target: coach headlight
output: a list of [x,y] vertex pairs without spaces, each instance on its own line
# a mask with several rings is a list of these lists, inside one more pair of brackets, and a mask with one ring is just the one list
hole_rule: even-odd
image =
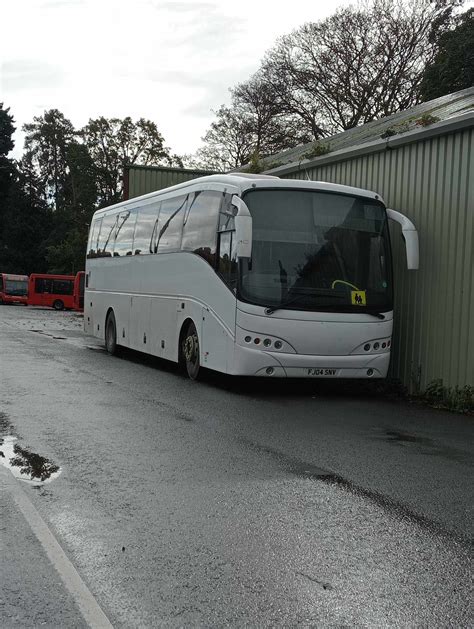
[[272,351],[288,353],[296,353],[296,350],[287,342],[281,339],[267,335],[252,333],[241,331],[240,342],[241,345],[252,347],[261,351]]

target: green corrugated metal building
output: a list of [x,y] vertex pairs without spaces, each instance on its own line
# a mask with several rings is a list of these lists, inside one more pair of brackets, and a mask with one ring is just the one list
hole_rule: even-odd
[[[417,106],[411,109],[339,134],[316,143],[294,148],[268,158],[265,173],[287,178],[319,180],[370,189],[382,195],[388,207],[401,211],[415,223],[420,236],[420,267],[418,271],[407,271],[404,246],[397,225],[392,227],[392,244],[394,252],[395,316],[392,374],[412,389],[425,388],[430,381],[441,378],[446,386],[474,384],[474,87]],[[326,150],[330,152],[316,157],[310,155]]]
[[216,174],[216,171],[199,170],[153,166],[147,166],[135,165],[127,168],[124,173],[124,200],[130,199],[145,194],[152,192],[190,180],[207,175]]

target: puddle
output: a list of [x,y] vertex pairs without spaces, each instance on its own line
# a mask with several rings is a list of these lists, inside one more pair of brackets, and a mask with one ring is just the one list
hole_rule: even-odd
[[11,435],[0,438],[0,463],[10,470],[16,478],[35,485],[48,482],[58,477],[61,471],[59,467],[50,460],[27,449],[20,446],[17,442],[17,438]]
[[427,443],[431,443],[431,440],[418,436],[408,433],[400,432],[402,431],[387,430],[385,433],[389,441],[392,441],[400,443],[406,442],[411,443],[421,443],[419,444]]
[[29,331],[44,335],[52,338],[56,340],[67,340],[67,337],[63,336],[56,336],[52,333],[44,331],[46,330],[30,329]]
[[398,430],[391,429],[386,431],[381,435],[377,435],[376,438],[384,440],[397,446],[411,448],[419,454],[426,456],[437,456],[454,462],[463,463],[471,468],[473,464],[470,452],[458,449],[429,438]]

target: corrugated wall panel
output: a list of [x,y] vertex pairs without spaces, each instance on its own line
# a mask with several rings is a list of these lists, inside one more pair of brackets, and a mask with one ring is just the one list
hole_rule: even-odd
[[169,187],[202,176],[213,174],[211,171],[206,171],[182,169],[137,166],[128,168],[128,198],[132,198]]
[[327,181],[371,189],[381,194],[388,206],[403,212],[414,221],[420,236],[420,271],[407,271],[404,245],[397,224],[390,227],[394,257],[395,315],[392,373],[413,389],[417,387],[424,389],[430,381],[440,377],[449,386],[474,384],[474,130],[470,128],[381,152],[364,155],[290,174],[289,178]]

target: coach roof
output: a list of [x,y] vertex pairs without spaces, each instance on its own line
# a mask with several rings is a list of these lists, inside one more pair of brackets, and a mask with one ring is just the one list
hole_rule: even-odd
[[181,192],[194,191],[201,186],[203,190],[212,189],[212,184],[218,184],[222,188],[228,186],[234,189],[229,191],[240,195],[249,190],[261,188],[278,188],[316,190],[327,192],[336,192],[358,196],[363,196],[373,199],[382,200],[380,196],[375,192],[344,185],[325,182],[288,179],[283,179],[273,176],[259,174],[239,173],[230,173],[205,176],[180,183],[176,185],[127,200],[98,210],[95,214],[100,215],[110,210],[117,210],[123,207],[136,206],[142,201],[150,201],[155,198],[157,199],[172,192]]

